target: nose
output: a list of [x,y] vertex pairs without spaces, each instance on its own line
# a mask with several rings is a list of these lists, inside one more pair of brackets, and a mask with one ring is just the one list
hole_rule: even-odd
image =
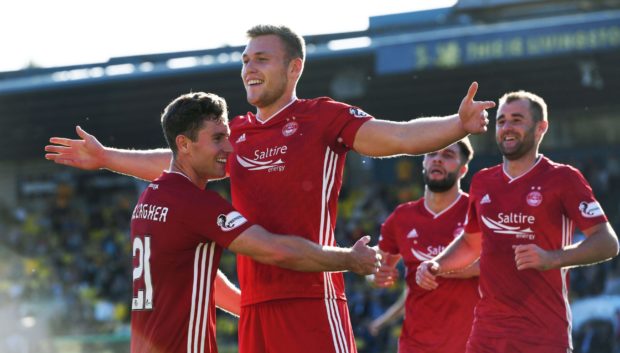
[[233,148],[231,143],[229,139],[226,139],[222,146],[222,150],[227,153],[231,153],[233,152]]
[[252,60],[248,60],[243,64],[242,69],[242,76],[243,76],[247,73],[252,73],[256,71],[255,68],[254,61]]

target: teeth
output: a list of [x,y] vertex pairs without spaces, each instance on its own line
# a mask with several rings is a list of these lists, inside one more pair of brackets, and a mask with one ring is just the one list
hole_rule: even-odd
[[226,163],[227,161],[227,159],[225,158],[219,158],[218,157],[217,162],[222,163]]
[[264,81],[260,80],[254,79],[256,80],[251,80],[247,81],[248,85],[252,85],[264,83],[262,82]]

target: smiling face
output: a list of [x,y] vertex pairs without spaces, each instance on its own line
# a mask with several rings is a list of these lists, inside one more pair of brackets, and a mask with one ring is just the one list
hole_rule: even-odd
[[223,178],[226,174],[226,163],[229,155],[233,150],[232,146],[229,140],[230,132],[228,125],[224,122],[209,120],[205,120],[194,141],[183,135],[177,136],[177,144],[179,147],[179,161],[185,160],[188,165],[200,179],[206,180]]
[[289,102],[294,93],[296,83],[301,73],[302,58],[289,59],[282,41],[278,36],[273,34],[257,36],[251,39],[246,47],[242,57],[243,63],[241,75],[246,91],[247,101],[252,105],[260,109],[283,105]]
[[433,192],[444,192],[450,190],[465,173],[467,169],[464,164],[464,157],[460,151],[460,147],[455,143],[439,151],[426,154],[423,161],[423,179],[429,190]]
[[532,115],[529,101],[525,99],[518,99],[500,105],[497,112],[496,127],[496,142],[500,151],[505,158],[509,160],[516,160],[530,153],[537,153],[538,146],[546,129],[547,121],[540,121],[536,122]]

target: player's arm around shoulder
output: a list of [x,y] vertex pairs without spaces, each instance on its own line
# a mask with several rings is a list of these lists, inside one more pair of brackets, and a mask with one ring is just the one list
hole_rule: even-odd
[[376,250],[366,245],[371,238],[367,236],[357,241],[352,248],[343,248],[331,246],[322,246],[299,236],[289,235],[278,235],[269,232],[261,226],[253,225],[242,233],[230,243],[229,249],[234,252],[248,256],[259,262],[298,271],[309,272],[336,271],[351,271],[363,275],[375,273],[380,264],[381,257]]

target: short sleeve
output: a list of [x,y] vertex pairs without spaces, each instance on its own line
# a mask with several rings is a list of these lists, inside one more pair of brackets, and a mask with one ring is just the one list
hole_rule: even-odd
[[380,250],[387,252],[391,254],[399,254],[399,250],[398,245],[396,239],[397,234],[396,233],[395,225],[396,211],[388,217],[381,227],[381,232],[378,244]]
[[561,201],[565,212],[570,219],[574,221],[576,226],[582,230],[587,229],[597,224],[607,222],[607,218],[602,208],[596,199],[590,186],[581,173],[577,169],[570,167],[566,167],[561,178],[563,185],[563,192],[560,193]]
[[359,108],[343,103],[330,100],[325,100],[321,102],[321,118],[326,120],[328,127],[326,130],[327,133],[328,145],[340,152],[345,152],[351,149],[354,143],[357,132],[362,125],[369,120],[374,118]]
[[467,214],[465,221],[465,225],[464,230],[467,233],[477,233],[481,231],[478,221],[478,212],[476,206],[479,205],[478,198],[478,194],[476,188],[475,176],[472,180],[469,192],[469,202]]
[[252,225],[241,213],[234,209],[230,203],[215,192],[210,190],[204,190],[204,196],[199,199],[192,213],[196,212],[190,221],[195,225],[195,231],[201,236],[209,240],[214,241],[219,245],[227,249],[230,243],[244,231]]

